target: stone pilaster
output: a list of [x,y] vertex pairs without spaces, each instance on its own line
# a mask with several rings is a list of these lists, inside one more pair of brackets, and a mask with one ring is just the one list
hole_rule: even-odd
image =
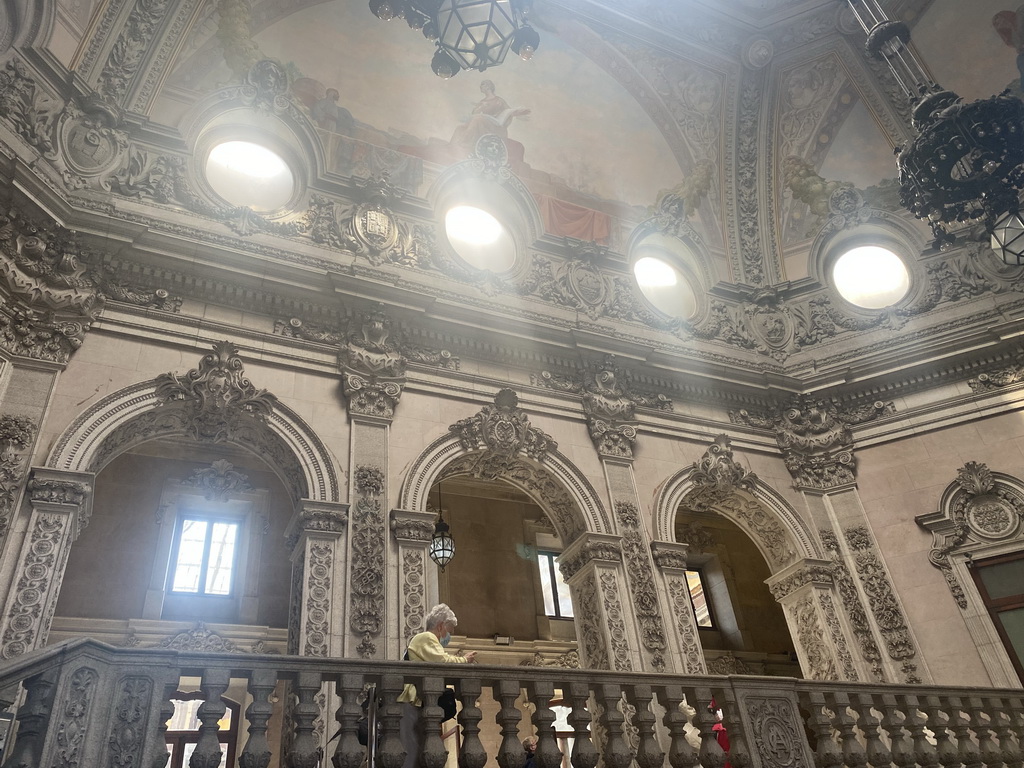
[[620,671],[634,671],[642,669],[641,648],[631,604],[627,598],[627,584],[623,566],[621,537],[604,534],[585,533],[564,549],[559,559],[563,575],[572,592],[582,667]]
[[299,655],[324,657],[341,655],[344,647],[344,597],[346,589],[346,544],[348,525],[348,504],[304,500],[300,502],[298,510],[289,527],[289,538],[294,542],[292,552],[293,583],[289,646],[291,651]]
[[706,674],[706,667],[685,573],[687,567],[688,545],[674,542],[654,541],[651,545],[656,583],[661,601],[669,606],[668,615],[673,618],[668,624],[668,646],[672,666],[683,674],[692,675]]
[[389,581],[393,586],[392,604],[399,607],[397,618],[397,632],[389,632],[389,636],[397,638],[399,648],[407,646],[412,636],[423,630],[427,608],[436,602],[438,595],[436,571],[429,558],[428,549],[433,534],[435,514],[428,512],[416,512],[396,509],[391,511],[392,554],[390,566]]
[[26,486],[26,496],[29,508],[19,517],[10,533],[7,551],[3,563],[3,572],[10,575],[2,581],[7,590],[3,600],[3,613],[0,619],[0,658],[9,659],[43,646],[46,640],[59,594],[65,568],[72,544],[88,523],[92,507],[93,475],[45,468],[34,468]]
[[783,607],[804,675],[807,679],[859,681],[863,677],[850,651],[846,638],[850,635],[833,599],[834,573],[831,561],[806,558],[772,575],[768,581],[772,593]]

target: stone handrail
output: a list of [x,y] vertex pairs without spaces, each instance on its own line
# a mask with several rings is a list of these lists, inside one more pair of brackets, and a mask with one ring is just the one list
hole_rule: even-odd
[[[492,757],[501,768],[522,768],[522,738],[537,729],[537,768],[560,768],[562,758],[552,726],[556,716],[550,705],[557,698],[568,708],[572,736],[571,761],[574,768],[628,768],[634,761],[639,768],[724,768],[836,768],[1020,768],[1024,762],[1024,691],[920,686],[878,686],[748,676],[692,677],[539,667],[499,667],[363,661],[345,659],[118,648],[91,640],[75,640],[0,665],[0,688],[11,703],[23,687],[16,739],[2,766],[124,766],[162,768],[168,760],[163,738],[173,709],[170,699],[183,675],[200,679],[199,738],[189,768],[205,768],[221,764],[218,723],[227,709],[222,697],[232,680],[245,680],[249,696],[238,764],[243,767],[358,768],[366,755],[356,736],[365,685],[375,684],[381,699],[376,765],[382,768],[401,768],[405,754],[399,735],[403,706],[396,701],[406,682],[416,684],[422,696],[425,740],[419,764],[425,768],[442,768],[448,760],[440,729],[442,710],[434,703],[446,684],[455,686],[459,700],[460,768],[482,768]],[[286,725],[282,748],[275,750],[268,739],[268,723],[283,707]],[[714,700],[730,739],[728,755],[719,746],[716,714],[707,706]],[[532,706],[531,723],[524,723],[519,703],[523,694]],[[290,693],[278,700],[273,694],[282,681]],[[494,711],[493,723],[484,720],[481,704]]]

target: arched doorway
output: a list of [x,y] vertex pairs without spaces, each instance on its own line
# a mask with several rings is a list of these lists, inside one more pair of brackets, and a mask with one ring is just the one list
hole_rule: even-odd
[[243,650],[286,650],[291,563],[285,533],[293,512],[289,491],[266,463],[248,451],[229,445],[213,445],[166,437],[138,445],[112,459],[95,477],[91,520],[70,550],[48,643],[85,635],[116,645],[151,647],[171,644],[212,647],[217,642]]

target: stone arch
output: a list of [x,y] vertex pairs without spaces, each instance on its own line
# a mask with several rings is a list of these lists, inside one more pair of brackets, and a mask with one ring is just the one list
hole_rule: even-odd
[[[774,573],[800,558],[822,558],[824,554],[807,525],[788,502],[776,491],[759,479],[748,473],[741,488],[733,488],[707,506],[734,522],[752,538]],[[671,542],[675,540],[675,519],[679,508],[688,497],[692,497],[703,488],[699,467],[693,466],[679,471],[665,481],[656,493],[654,508],[654,528],[656,540]],[[764,516],[758,516],[751,504],[756,504]]]
[[565,546],[586,532],[613,533],[612,523],[592,484],[565,456],[555,450],[548,450],[540,459],[519,455],[501,455],[497,457],[485,450],[469,449],[458,436],[447,434],[437,439],[424,450],[409,468],[400,490],[400,509],[425,512],[428,490],[441,478],[468,474],[487,479],[503,480],[529,495],[550,517]]
[[[325,445],[305,421],[271,394],[254,388],[242,375],[242,365],[234,345],[222,341],[200,363],[199,368],[182,375],[167,374],[123,388],[92,405],[64,430],[49,453],[45,466],[64,471],[97,473],[116,456],[135,446],[159,437],[184,436],[206,442],[228,442],[247,449],[263,457],[289,490],[295,501],[302,499],[333,503],[339,500],[338,476]],[[209,388],[211,379],[223,389],[215,391]]]

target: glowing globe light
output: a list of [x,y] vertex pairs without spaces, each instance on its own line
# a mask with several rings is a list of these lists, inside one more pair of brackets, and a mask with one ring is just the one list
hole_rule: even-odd
[[293,173],[285,161],[277,154],[266,147],[251,142],[234,140],[220,143],[211,149],[206,162],[206,178],[213,190],[231,205],[245,206],[261,211],[273,211],[287,204],[293,195],[295,184]]
[[479,208],[463,205],[452,207],[446,214],[445,221],[446,229],[449,239],[457,240],[474,245],[489,245],[495,243],[501,237],[503,230],[501,223],[491,214]]
[[894,252],[883,247],[870,245],[851,248],[836,261],[832,271],[832,277],[836,289],[844,299],[857,306],[869,309],[880,309],[891,306],[901,300],[910,289],[910,276],[905,264]]

